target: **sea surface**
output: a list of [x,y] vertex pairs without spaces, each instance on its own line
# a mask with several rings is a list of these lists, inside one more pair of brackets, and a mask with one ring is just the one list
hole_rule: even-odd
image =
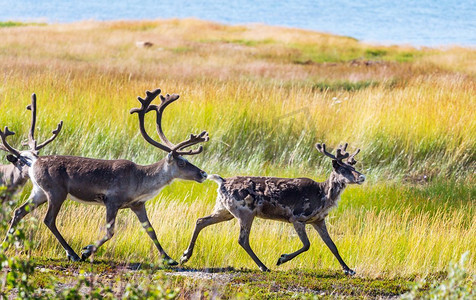
[[65,23],[84,20],[132,20],[178,18],[186,18],[190,17],[228,24],[243,24],[258,23],[301,28],[353,37],[366,42],[388,45],[393,44],[404,44],[433,47],[458,45],[476,47],[476,0],[447,1],[411,0],[374,1],[362,0],[306,0],[298,1],[244,0],[228,1],[206,0],[193,1],[177,0],[163,0],[159,1],[147,0],[117,0],[113,1],[89,0],[74,1],[52,0],[48,1],[34,0],[0,0],[0,21],[25,21],[34,22]]

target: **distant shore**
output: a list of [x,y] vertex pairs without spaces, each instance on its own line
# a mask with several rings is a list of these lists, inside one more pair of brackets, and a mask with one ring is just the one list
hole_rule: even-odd
[[[354,37],[315,30],[286,26],[274,25],[270,25],[255,23],[232,25],[211,21],[201,20],[194,18],[185,18],[181,20],[186,20],[209,23],[215,24],[218,26],[226,26],[253,27],[257,26],[281,28],[291,30],[299,30],[306,31],[313,33],[339,37],[352,39],[359,42],[372,46],[381,47],[379,46],[390,47],[394,46],[399,47],[408,47],[416,49],[439,49],[441,50],[453,48],[464,48],[472,50],[476,50],[476,43],[473,45],[459,45],[455,44],[426,46],[424,45],[413,45],[410,43],[393,43],[381,41],[370,41],[360,40]],[[50,22],[38,20],[36,21],[14,21],[10,20],[4,21],[0,21],[0,28],[10,27],[29,26],[63,25],[67,25],[95,23],[101,24],[102,23],[108,24],[109,23],[129,23],[131,24],[144,22],[151,23],[157,22],[178,21],[182,19],[173,18],[171,19],[141,20],[87,20],[68,22]]]
[[396,2],[352,1],[348,0],[328,1],[297,1],[275,2],[242,0],[229,3],[213,0],[190,2],[166,0],[162,1],[144,0],[137,5],[125,0],[114,1],[114,5],[100,1],[86,1],[66,2],[57,0],[28,2],[12,2],[0,0],[1,13],[0,21],[20,21],[27,22],[66,23],[84,20],[144,20],[183,18],[193,18],[231,25],[240,25],[253,23],[306,29],[346,36],[351,36],[365,42],[387,45],[391,44],[434,47],[458,45],[476,47],[476,36],[474,32],[476,25],[474,1],[464,0],[457,3],[442,1],[432,2],[430,6],[426,1],[403,0]]

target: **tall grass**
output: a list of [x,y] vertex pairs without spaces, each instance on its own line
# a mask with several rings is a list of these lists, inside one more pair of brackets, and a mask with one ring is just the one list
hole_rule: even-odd
[[[415,49],[407,47],[381,47],[366,45],[352,39],[299,30],[261,26],[227,26],[194,20],[166,20],[145,22],[116,22],[0,28],[0,122],[18,133],[12,139],[17,146],[25,138],[29,124],[29,115],[25,109],[33,91],[38,95],[38,133],[40,141],[46,138],[61,118],[65,123],[61,136],[41,154],[67,154],[109,159],[125,158],[141,164],[153,163],[165,154],[146,143],[139,134],[137,117],[127,112],[139,104],[135,97],[144,95],[145,90],[160,87],[167,93],[180,93],[181,99],[167,109],[163,121],[165,131],[172,141],[184,139],[190,132],[209,131],[211,138],[204,153],[190,159],[209,173],[287,176],[307,176],[324,181],[331,164],[312,147],[317,142],[325,142],[331,147],[343,142],[362,149],[357,167],[370,178],[369,185],[346,190],[339,208],[329,219],[332,234],[345,259],[361,273],[370,275],[424,273],[442,271],[450,260],[475,247],[474,188],[474,171],[476,167],[475,68],[476,51],[469,49]],[[150,214],[161,241],[174,258],[185,248],[196,218],[210,213],[216,193],[213,184],[177,183],[162,192],[149,206]],[[237,246],[234,221],[204,231],[190,264],[195,267],[228,265],[254,267],[244,251]],[[156,252],[130,212],[120,214],[116,237],[104,247],[106,258],[136,260],[156,259]],[[99,238],[104,219],[103,208],[70,204],[62,211],[58,226],[76,250]],[[252,246],[268,265],[272,265],[280,254],[297,249],[299,242],[288,225],[259,220],[252,229]],[[335,259],[312,232],[312,249],[281,268],[338,267]],[[34,255],[63,256],[63,252],[50,232],[43,226],[34,235],[42,242]],[[147,40],[156,44],[150,49],[137,48],[134,41]],[[475,271],[475,256],[470,253],[469,270]],[[154,131],[151,115],[147,120],[149,133]],[[41,208],[35,215],[43,216]]]
[[[448,261],[475,247],[476,225],[474,221],[474,205],[467,206],[472,201],[469,190],[464,191],[460,203],[453,203],[454,199],[444,199],[444,195],[430,199],[439,203],[425,203],[425,196],[416,196],[415,190],[375,185],[362,189],[355,187],[345,192],[338,209],[329,216],[328,223],[330,233],[345,261],[361,275],[390,277],[413,274],[427,274],[445,270]],[[162,192],[158,198],[147,205],[149,216],[163,246],[172,257],[178,259],[187,246],[197,218],[205,216],[212,212],[216,195],[214,183],[199,184],[176,182]],[[250,238],[252,248],[268,267],[279,270],[298,268],[310,269],[323,268],[340,269],[339,264],[310,225],[308,231],[311,244],[311,249],[283,266],[275,267],[280,254],[293,252],[302,246],[291,224],[256,219]],[[253,261],[238,244],[239,226],[235,220],[210,226],[201,232],[194,253],[187,265],[194,268],[215,267],[256,268]],[[102,259],[137,262],[149,261],[159,262],[158,252],[132,212],[126,210],[119,213],[116,225],[116,236],[107,243],[99,254]],[[79,249],[101,238],[105,233],[105,208],[72,203],[67,205],[59,215],[58,227],[74,249]],[[32,255],[52,257],[64,257],[64,251],[48,229],[41,228],[32,235],[34,239],[42,241]],[[468,270],[475,273],[474,253],[471,253]],[[45,206],[32,214],[41,219],[47,211]]]
[[[128,114],[129,109],[139,104],[134,98],[152,87],[163,86],[166,92],[181,92],[183,98],[164,115],[164,126],[171,138],[176,141],[184,138],[188,132],[208,129],[212,138],[207,147],[207,153],[195,159],[220,169],[231,165],[231,170],[248,171],[250,165],[260,168],[264,163],[295,168],[311,168],[321,164],[323,157],[317,154],[313,146],[318,140],[334,146],[345,141],[362,149],[361,162],[369,171],[383,178],[400,178],[408,174],[435,175],[466,177],[471,175],[475,167],[476,141],[472,137],[476,132],[471,86],[456,82],[447,88],[438,88],[426,82],[410,84],[404,88],[389,90],[380,86],[352,92],[324,93],[301,87],[284,87],[278,84],[270,86],[249,80],[240,81],[187,83],[177,82],[124,82],[118,78],[89,76],[58,81],[53,74],[43,74],[37,78],[29,78],[25,81],[13,75],[5,78],[2,122],[21,133],[27,133],[28,115],[24,108],[29,101],[29,91],[35,91],[38,96],[43,130],[38,131],[44,137],[59,119],[63,119],[66,125],[60,141],[51,147],[48,153],[64,153],[109,158],[123,157],[133,159],[139,163],[150,163],[163,154],[146,144],[139,135],[137,118]],[[25,92],[24,85],[31,87]]]

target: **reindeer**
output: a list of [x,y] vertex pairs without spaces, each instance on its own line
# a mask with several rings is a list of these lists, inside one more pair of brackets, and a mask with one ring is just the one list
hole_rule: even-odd
[[249,243],[249,237],[252,224],[255,217],[292,223],[303,245],[301,249],[289,254],[284,254],[277,260],[277,265],[281,265],[309,249],[310,245],[305,228],[306,224],[311,224],[317,231],[343,268],[345,274],[352,275],[356,274],[342,260],[334,243],[330,237],[326,228],[325,219],[331,209],[337,206],[341,194],[348,184],[362,184],[365,180],[365,176],[355,170],[353,166],[356,162],[354,158],[359,149],[351,155],[346,152],[347,144],[337,149],[337,157],[326,151],[325,144],[316,144],[317,150],[332,159],[333,171],[327,181],[319,183],[307,178],[246,177],[241,176],[228,178],[222,178],[217,175],[211,175],[207,178],[219,183],[218,194],[215,207],[211,215],[198,219],[189,246],[181,258],[181,264],[186,262],[191,258],[196,240],[201,230],[210,225],[215,224],[237,218],[240,226],[239,243],[250,256],[262,271],[269,271],[252,250]]
[[5,195],[0,196],[2,202],[8,201],[11,195],[12,195],[21,189],[29,179],[28,171],[33,159],[38,156],[40,150],[55,139],[58,135],[62,128],[63,121],[60,121],[56,129],[52,132],[53,136],[44,142],[38,145],[34,137],[34,132],[36,125],[36,114],[37,110],[36,105],[36,94],[32,94],[32,103],[27,106],[27,110],[31,110],[32,114],[32,120],[28,140],[29,150],[21,152],[9,146],[6,142],[6,137],[16,134],[5,127],[5,128],[1,135],[3,145],[0,144],[0,150],[6,151],[12,153],[12,154],[7,155],[7,160],[12,164],[4,165],[0,165],[0,186],[5,186],[6,188]]
[[[193,180],[200,183],[207,179],[207,174],[186,160],[183,155],[195,155],[202,152],[203,147],[188,151],[184,149],[208,140],[208,133],[204,131],[197,135],[191,134],[190,138],[177,144],[173,144],[167,139],[162,130],[161,120],[164,109],[180,97],[176,94],[164,96],[160,95],[161,102],[159,106],[150,104],[161,92],[160,88],[151,92],[147,90],[145,99],[138,97],[142,107],[133,109],[129,112],[138,114],[140,132],[146,141],[156,147],[169,153],[165,158],[151,165],[142,166],[127,160],[104,160],[72,156],[43,156],[34,158],[29,173],[33,186],[32,192],[28,201],[15,211],[9,231],[28,213],[43,203],[48,202],[48,207],[44,222],[60,243],[66,252],[68,259],[75,261],[84,260],[96,252],[99,247],[113,237],[115,221],[119,209],[129,208],[133,211],[156,246],[165,264],[176,266],[177,262],[170,258],[161,246],[146,213],[145,202],[157,195],[162,188],[178,178],[188,180]],[[84,247],[80,258],[64,239],[56,227],[56,219],[63,203],[68,196],[72,199],[82,203],[102,205],[106,207],[106,235],[95,244]],[[144,126],[145,114],[151,111],[156,111],[156,128],[162,143],[157,142],[148,135]]]

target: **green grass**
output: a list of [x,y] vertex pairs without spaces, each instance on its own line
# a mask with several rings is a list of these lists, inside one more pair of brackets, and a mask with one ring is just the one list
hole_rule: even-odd
[[383,56],[387,55],[388,51],[387,50],[379,49],[367,49],[365,52],[365,56],[368,57],[375,58],[379,57],[383,57]]
[[[280,272],[264,273],[246,269],[236,269],[232,268],[218,269],[169,268],[169,269],[154,269],[154,284],[164,286],[170,289],[180,289],[179,298],[185,299],[195,294],[205,295],[214,295],[223,298],[239,298],[244,299],[255,298],[274,299],[278,297],[297,297],[310,298],[317,295],[326,299],[338,296],[351,298],[364,297],[368,298],[397,296],[409,291],[415,277],[386,279],[382,278],[352,278],[331,270],[295,270],[287,272]],[[118,281],[117,277],[129,275],[134,272],[134,279],[139,282],[144,280],[144,276],[132,269],[148,270],[148,265],[127,264],[110,261],[98,261],[93,264],[87,263],[78,263],[74,264],[48,259],[39,259],[35,264],[37,271],[31,280],[40,288],[46,288],[55,283],[66,287],[76,281],[78,274],[85,271],[89,274],[102,274],[93,278],[95,285],[115,286],[124,285],[124,282]]]
[[359,81],[355,82],[345,81],[323,82],[314,83],[313,88],[322,92],[325,91],[333,91],[331,92],[340,91],[354,91],[368,88],[369,87],[373,87],[378,85],[378,82],[376,82],[371,80],[368,80],[364,81]]
[[[30,289],[29,294],[38,300],[40,296],[50,298],[52,293],[57,298],[66,299],[76,292],[85,297],[101,296],[108,299],[136,295],[140,297],[153,296],[155,298],[167,295],[168,299],[188,299],[192,297],[230,299],[274,299],[278,298],[319,299],[333,299],[337,298],[360,299],[400,298],[409,299],[429,299],[458,296],[464,299],[474,297],[473,289],[475,278],[470,276],[465,269],[463,256],[457,264],[451,262],[447,271],[432,274],[423,279],[414,274],[406,277],[387,278],[383,277],[371,278],[346,276],[331,270],[313,270],[305,269],[266,273],[246,269],[224,268],[202,268],[196,269],[184,267],[166,268],[154,264],[128,263],[97,259],[93,262],[68,263],[53,259],[36,259],[32,266],[35,271],[28,278]],[[15,289],[6,292],[9,297],[16,295]]]
[[1,22],[0,23],[0,28],[3,27],[10,27],[27,26],[46,26],[46,23],[33,23],[29,22],[27,23],[23,22],[11,21],[3,21]]
[[202,39],[198,41],[201,43],[205,43],[218,44],[223,43],[227,44],[228,43],[247,46],[251,47],[255,47],[261,45],[271,44],[275,44],[277,42],[272,39],[265,39],[261,40],[251,39],[230,39],[224,38],[222,39]]

